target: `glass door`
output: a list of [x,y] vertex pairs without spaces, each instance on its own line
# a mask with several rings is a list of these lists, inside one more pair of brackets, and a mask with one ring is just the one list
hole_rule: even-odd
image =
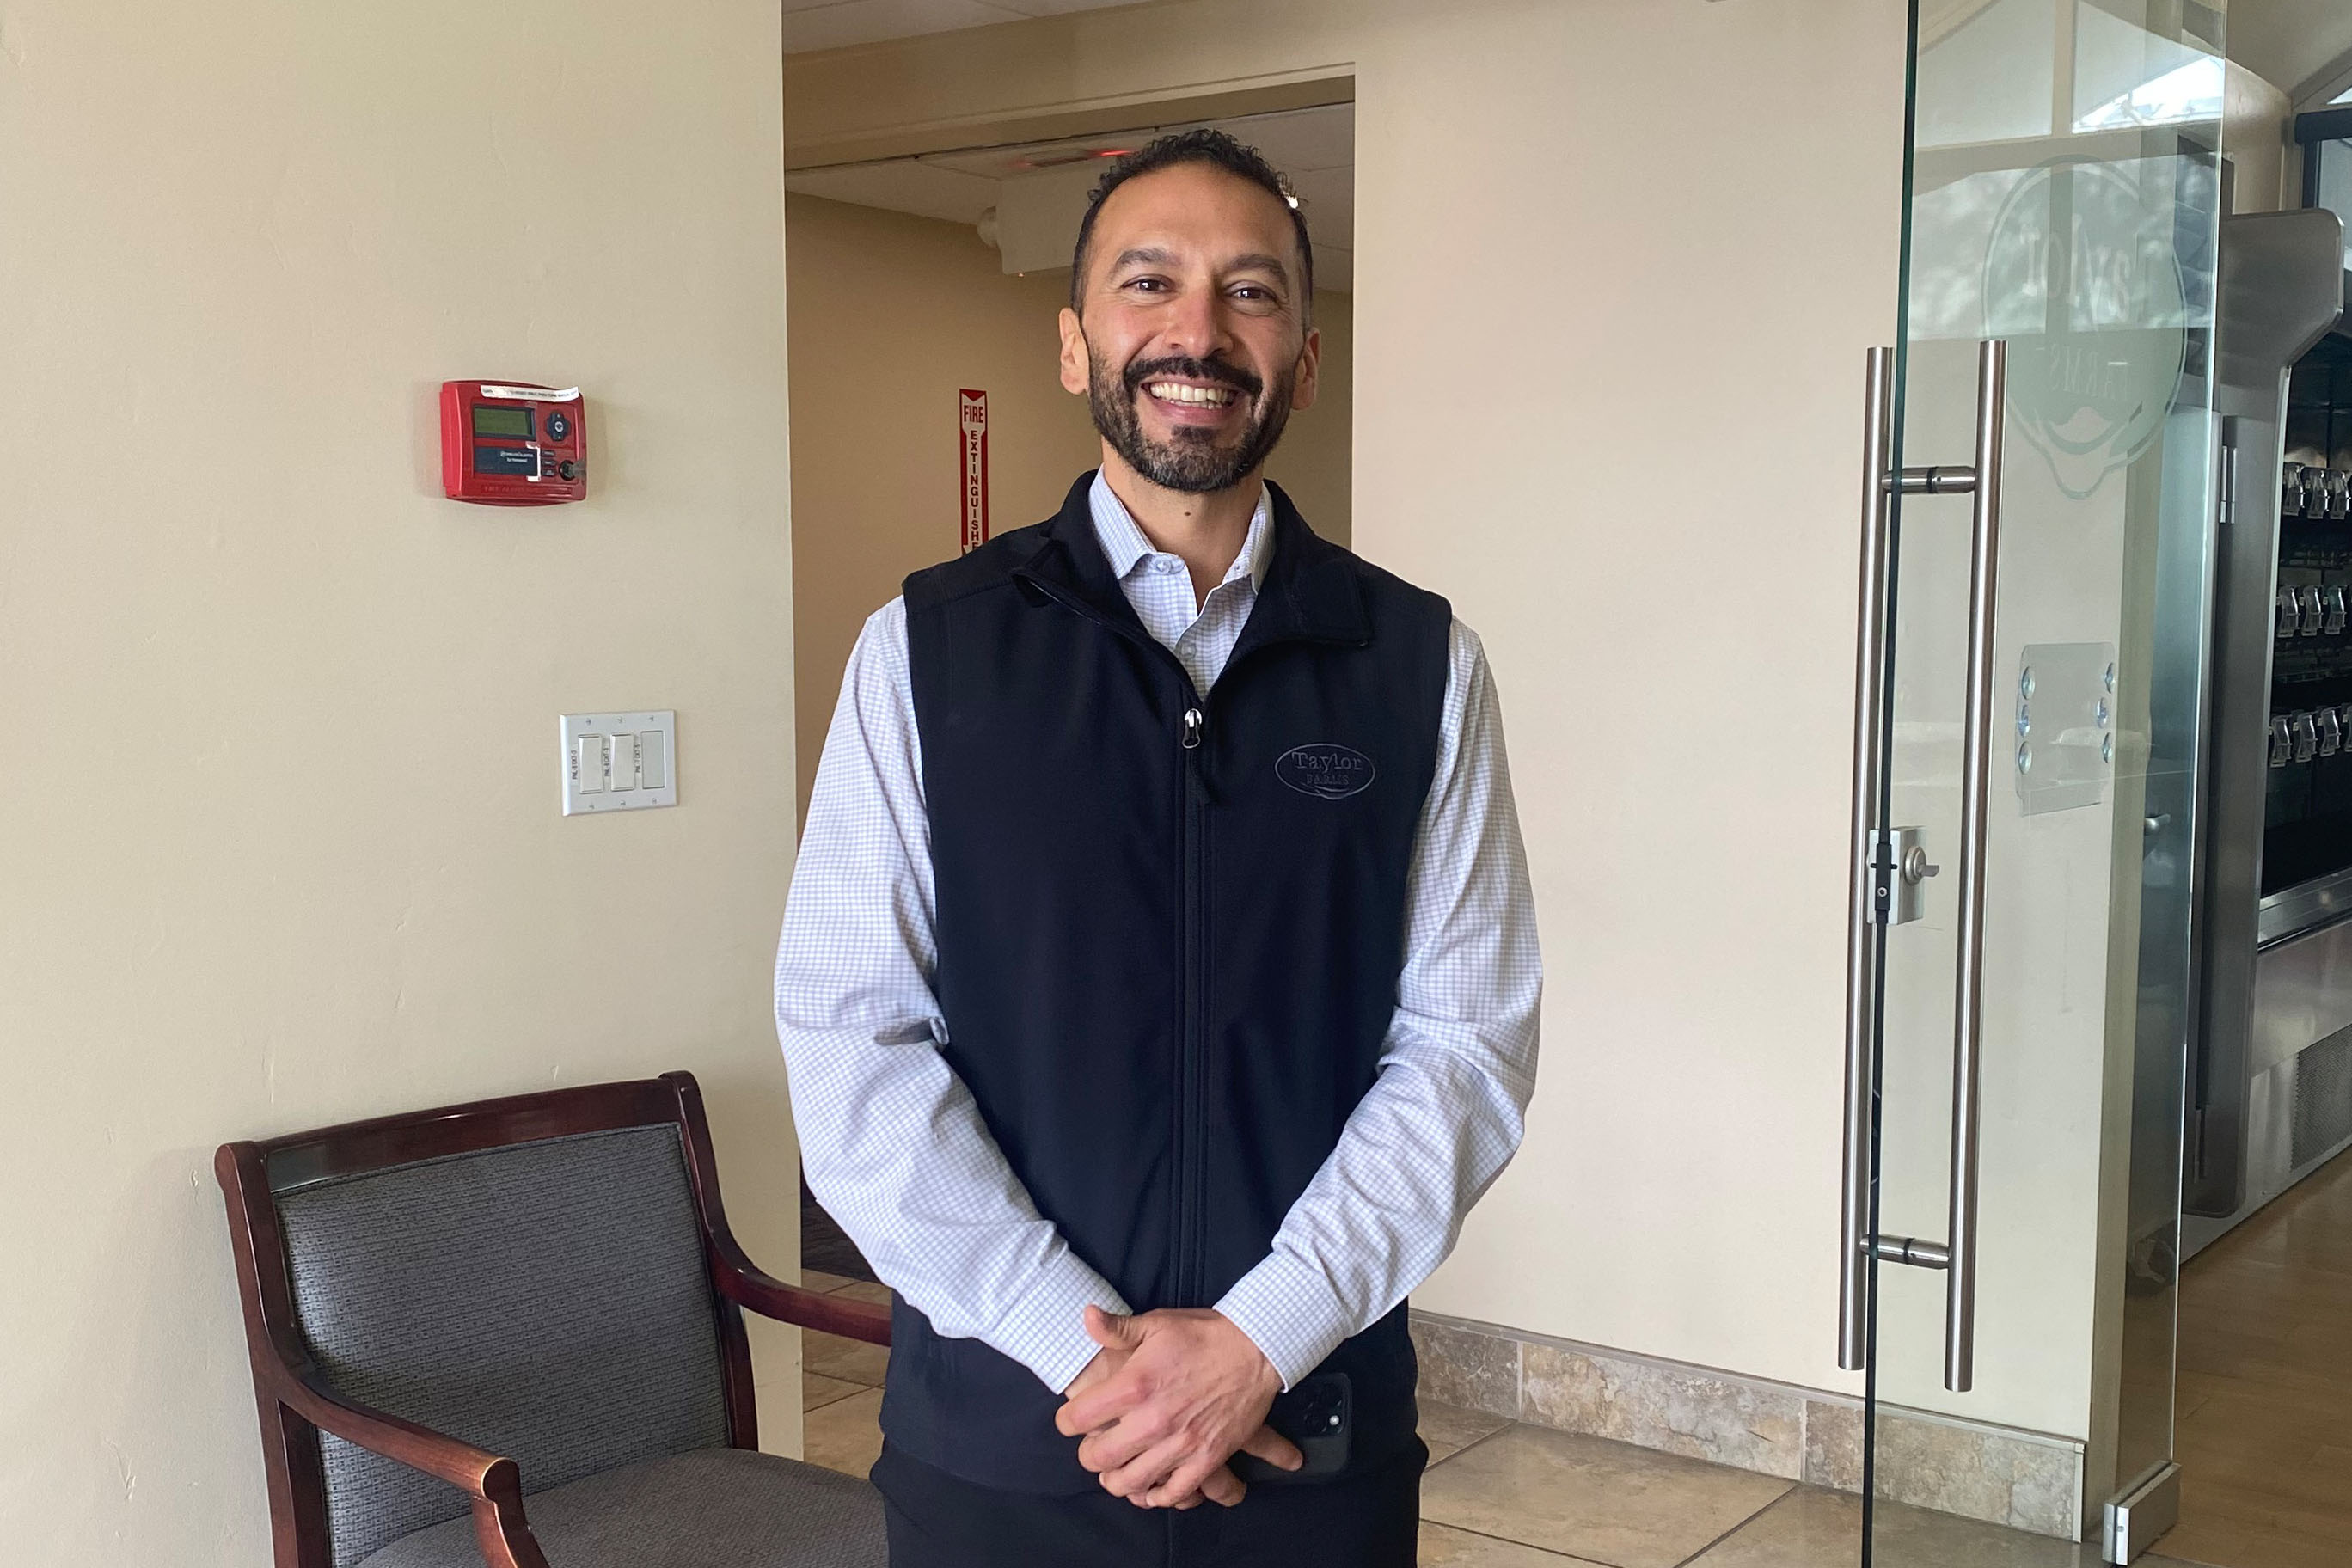
[[2099,1541],[2113,1500],[2144,1547],[2168,1496],[2182,1061],[2194,1006],[2191,915],[2199,824],[2198,766],[2221,430],[2209,394],[2221,172],[2221,15],[2190,0],[1914,0],[1900,339],[1869,363],[1850,1015],[1843,1361],[1867,1370],[1863,1561],[1895,1568],[2002,1560],[1992,1534]]

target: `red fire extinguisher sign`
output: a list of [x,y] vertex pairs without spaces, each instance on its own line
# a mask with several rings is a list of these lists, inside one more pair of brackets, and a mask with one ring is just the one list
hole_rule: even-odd
[[967,553],[990,539],[988,485],[987,395],[984,390],[959,389],[959,428],[961,470],[961,550]]

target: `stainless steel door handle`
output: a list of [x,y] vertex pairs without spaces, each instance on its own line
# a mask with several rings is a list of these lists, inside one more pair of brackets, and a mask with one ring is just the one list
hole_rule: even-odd
[[1972,530],[1967,700],[1963,742],[1961,838],[1949,1206],[1945,1388],[1968,1393],[1973,1385],[1979,1207],[1979,1163],[1985,830],[1991,749],[1998,551],[2005,421],[2006,342],[1990,339],[1979,345]]
[[1839,1365],[1849,1372],[1864,1369],[1866,1342],[1867,1283],[1864,1232],[1870,1195],[1873,1080],[1881,891],[1892,883],[1877,868],[1888,641],[1886,564],[1894,491],[1888,484],[1893,436],[1894,353],[1884,347],[1868,350],[1866,369],[1864,490],[1856,668],[1848,969],[1839,1282]]
[[[1891,468],[1894,353],[1882,347],[1869,350],[1864,435],[1865,478],[1857,667],[1840,1275],[1840,1366],[1862,1370],[1867,1341],[1867,1268],[1872,1258],[1947,1272],[1945,1387],[1958,1393],[1972,1388],[1977,1266],[1985,828],[1991,755],[1993,640],[1998,579],[2000,472],[2004,438],[2006,342],[1991,339],[1980,343],[1973,466]],[[1893,498],[1898,494],[1962,494],[1972,496],[1971,558],[1962,764],[1948,1244],[1865,1233],[1871,1198],[1873,1078],[1882,934],[1901,868],[1891,861],[1893,834],[1878,832],[1885,732],[1885,680],[1893,632],[1887,617],[1886,566]],[[1878,865],[1884,842],[1889,864]]]

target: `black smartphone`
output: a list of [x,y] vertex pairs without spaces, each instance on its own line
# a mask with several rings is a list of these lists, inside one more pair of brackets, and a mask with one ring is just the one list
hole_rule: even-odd
[[1236,1477],[1250,1485],[1276,1484],[1327,1478],[1344,1470],[1349,1459],[1351,1436],[1351,1383],[1347,1373],[1335,1372],[1308,1376],[1274,1400],[1265,1423],[1297,1447],[1305,1462],[1297,1471],[1285,1471],[1245,1453],[1236,1453],[1229,1463]]

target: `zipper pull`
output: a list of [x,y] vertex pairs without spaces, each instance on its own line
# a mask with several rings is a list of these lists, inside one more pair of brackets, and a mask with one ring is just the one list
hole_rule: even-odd
[[1200,746],[1204,721],[1202,711],[1197,708],[1189,708],[1182,716],[1183,731],[1181,744],[1185,750],[1196,749]]

